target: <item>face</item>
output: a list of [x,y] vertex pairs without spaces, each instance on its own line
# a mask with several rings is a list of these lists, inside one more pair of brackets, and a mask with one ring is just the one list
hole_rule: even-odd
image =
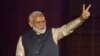
[[39,30],[42,30],[46,28],[46,21],[44,16],[36,16],[38,17],[34,17],[36,18],[31,21],[32,26]]

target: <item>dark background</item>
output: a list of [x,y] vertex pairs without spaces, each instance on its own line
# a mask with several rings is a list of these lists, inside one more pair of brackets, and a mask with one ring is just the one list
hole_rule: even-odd
[[76,18],[81,15],[82,11],[82,5],[85,3],[87,7],[90,4],[92,4],[92,6],[90,10],[91,14],[90,18],[81,26],[74,31],[75,32],[71,34],[59,41],[60,51],[60,56],[100,56],[100,0],[0,0],[0,56],[15,56],[16,46],[18,40],[20,35],[25,32],[29,30],[31,28],[28,25],[28,15],[33,11],[38,10],[42,11],[45,15],[47,22],[48,29],[49,28],[54,27],[58,27]]

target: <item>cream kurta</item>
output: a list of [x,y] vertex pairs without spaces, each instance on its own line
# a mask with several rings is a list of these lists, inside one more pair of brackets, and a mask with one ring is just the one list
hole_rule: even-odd
[[[58,40],[63,38],[63,37],[68,35],[73,32],[74,28],[75,29],[82,24],[82,20],[81,22],[80,18],[78,18],[72,21],[67,24],[64,25],[58,28],[52,28],[52,33],[54,42],[57,44],[58,44]],[[17,56],[25,56],[23,44],[22,46],[22,35],[19,39],[17,46],[16,55]]]

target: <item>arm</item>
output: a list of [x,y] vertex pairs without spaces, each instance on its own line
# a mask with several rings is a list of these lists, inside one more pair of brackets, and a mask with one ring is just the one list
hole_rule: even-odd
[[90,12],[88,11],[91,6],[90,4],[85,10],[85,5],[83,5],[83,8],[82,15],[76,19],[72,21],[67,24],[63,25],[62,27],[56,28],[52,28],[52,30],[54,41],[56,41],[56,44],[58,40],[63,38],[63,37],[68,35],[73,32],[73,30],[80,26],[87,18],[88,20],[89,15],[90,17]]
[[16,52],[16,56],[25,56],[24,51],[24,49],[22,43],[22,37],[20,37],[18,42]]
[[82,20],[81,22],[80,18],[78,18],[70,22],[69,23],[62,26],[58,28],[52,28],[52,31],[54,36],[53,36],[55,40],[56,41],[57,41],[65,36],[66,36],[73,32],[74,30],[75,29],[82,24]]

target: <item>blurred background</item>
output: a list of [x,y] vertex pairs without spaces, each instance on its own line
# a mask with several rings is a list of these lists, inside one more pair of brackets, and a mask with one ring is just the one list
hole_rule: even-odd
[[74,31],[75,32],[71,34],[64,38],[59,41],[60,51],[59,49],[60,56],[100,56],[100,0],[0,0],[0,56],[15,56],[16,48],[17,43],[20,35],[25,32],[29,30],[30,28],[28,24],[28,17],[31,12],[37,10],[39,10],[43,12],[46,18],[47,22],[47,24],[48,28],[55,27],[59,27],[73,20],[81,15],[82,11],[82,5],[85,4],[86,4],[87,7],[89,4],[93,4],[92,5],[90,9],[91,15],[89,19],[82,24],[84,25],[82,25]]

